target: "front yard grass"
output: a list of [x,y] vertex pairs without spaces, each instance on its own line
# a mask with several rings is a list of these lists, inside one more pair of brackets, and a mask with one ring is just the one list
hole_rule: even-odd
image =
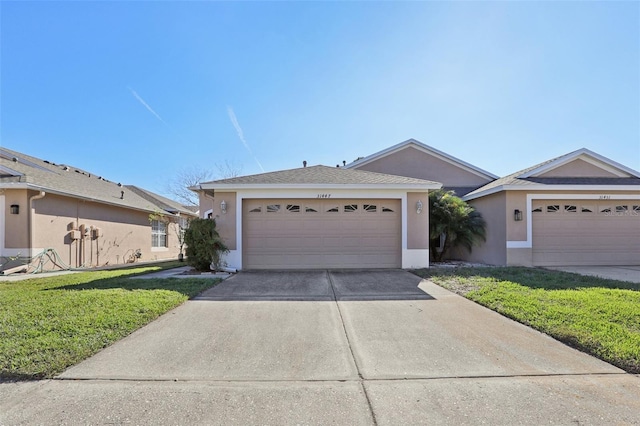
[[216,284],[220,280],[199,278],[183,279],[134,279],[135,275],[155,271],[177,265],[167,264],[114,270],[84,272],[74,274],[37,278],[14,282],[0,282],[0,379],[38,379],[52,377],[127,335],[200,292]]
[[519,267],[491,267],[463,268],[432,268],[413,271],[418,275],[517,321],[532,327],[580,350],[591,354],[631,373],[640,373],[640,284],[630,283],[549,270]]

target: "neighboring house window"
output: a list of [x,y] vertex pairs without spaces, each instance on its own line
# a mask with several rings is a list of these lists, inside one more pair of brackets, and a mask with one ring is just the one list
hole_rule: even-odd
[[164,222],[157,220],[152,220],[152,247],[167,247],[167,226]]

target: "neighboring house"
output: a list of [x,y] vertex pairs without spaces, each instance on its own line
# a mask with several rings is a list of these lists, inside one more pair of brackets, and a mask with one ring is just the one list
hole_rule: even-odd
[[441,182],[445,190],[453,190],[458,196],[462,196],[498,178],[497,176],[418,141],[413,138],[391,147],[355,161],[345,166],[346,168],[376,172]]
[[469,193],[462,197],[481,213],[487,222],[487,241],[467,256],[469,260],[501,265],[547,266],[556,265],[640,265],[640,173],[586,149],[580,149],[499,179]]
[[[171,200],[134,186],[123,186],[71,165],[57,164],[4,148],[0,148],[0,257],[1,268],[5,269],[36,258],[47,249],[49,253],[56,252],[59,257],[57,261],[65,265],[56,265],[48,257],[45,268],[58,270],[60,266],[78,268],[122,264],[139,260],[145,261],[177,258],[179,250],[178,235],[178,224],[183,218],[198,217],[192,211]],[[16,257],[16,261],[8,262],[9,257]]]
[[[440,187],[453,190],[481,213],[487,223],[487,240],[471,251],[455,251],[454,256],[467,260],[497,265],[549,266],[554,265],[640,265],[640,173],[586,149],[581,149],[501,178],[413,139],[411,139],[339,168],[319,166],[234,178],[204,183],[199,187],[201,216],[216,218],[221,234],[232,250],[227,258],[229,266],[244,269],[338,267],[350,268],[423,267],[428,265],[428,191]],[[423,205],[421,213],[417,213],[416,205],[419,200]]]
[[200,216],[215,218],[220,233],[230,250],[225,259],[228,266],[239,269],[322,268],[407,268],[428,266],[428,191],[442,187],[440,183],[415,178],[319,165],[201,183],[192,189],[200,193]]

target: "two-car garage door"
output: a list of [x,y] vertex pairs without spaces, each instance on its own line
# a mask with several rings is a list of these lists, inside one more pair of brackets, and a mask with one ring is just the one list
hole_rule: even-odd
[[534,200],[532,208],[532,246],[533,264],[537,266],[600,265],[640,265],[640,200]]
[[305,268],[396,268],[401,267],[401,209],[400,200],[386,199],[263,199],[244,199],[243,204],[243,265],[244,269]]

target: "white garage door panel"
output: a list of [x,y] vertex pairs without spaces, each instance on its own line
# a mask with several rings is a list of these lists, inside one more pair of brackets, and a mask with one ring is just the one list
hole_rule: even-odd
[[[396,268],[401,266],[401,225],[400,200],[345,200],[334,199],[319,201],[289,200],[244,200],[243,217],[243,264],[246,269],[309,268]],[[268,211],[269,206],[280,205],[278,212]],[[327,211],[338,206],[338,212]],[[367,212],[364,205],[369,206]]]
[[[599,265],[640,265],[640,201],[617,201],[597,202],[586,200],[541,200],[533,207],[543,210],[532,212],[533,224],[533,264],[537,266]],[[547,206],[559,206],[557,210],[553,207],[550,210]]]

